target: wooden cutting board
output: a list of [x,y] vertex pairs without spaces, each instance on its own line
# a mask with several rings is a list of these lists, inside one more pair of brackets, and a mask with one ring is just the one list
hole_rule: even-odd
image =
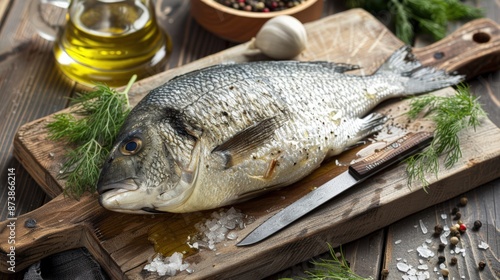
[[[256,245],[248,247],[235,247],[236,240],[217,245],[217,251],[204,250],[195,252],[185,259],[195,273],[180,272],[174,279],[226,278],[239,279],[259,279],[323,252],[327,250],[327,242],[335,246],[357,239],[408,215],[467,191],[500,176],[500,130],[485,118],[480,128],[460,133],[462,158],[452,169],[441,169],[438,178],[429,175],[430,187],[427,194],[418,183],[408,187],[402,164],[381,174],[346,192],[272,237]],[[48,116],[20,127],[14,143],[14,154],[45,191],[55,198],[41,208],[16,218],[16,270],[20,270],[48,255],[76,247],[86,247],[110,275],[115,279],[156,279],[158,275],[143,271],[144,266],[156,253],[148,238],[148,232],[161,228],[173,244],[182,243],[193,230],[193,224],[201,218],[209,215],[212,211],[184,214],[135,215],[110,212],[99,206],[96,195],[86,195],[78,201],[61,195],[64,184],[57,176],[65,146],[47,140],[45,126],[52,116]],[[403,43],[366,11],[354,9],[306,25],[309,39],[308,49],[297,59],[302,60],[324,60],[361,65],[362,69],[357,73],[370,74]],[[457,70],[470,76],[497,69],[500,64],[500,27],[490,20],[482,19],[465,25],[442,41],[414,52],[427,65],[435,65],[447,70]],[[235,206],[244,213],[254,217],[256,221],[239,232],[240,239],[280,209],[291,203],[311,190],[344,171],[346,167],[336,165],[335,159],[346,162],[355,157],[355,149],[326,162],[317,171],[298,183]],[[192,63],[143,80],[135,84],[130,94],[132,104],[136,104],[148,91],[162,84],[174,76],[210,65],[223,62],[238,62],[263,59],[262,55],[248,52],[246,43]],[[392,123],[403,124],[409,131],[433,130],[428,121],[419,120],[409,123],[404,114],[408,107],[407,101],[393,100],[383,104],[375,110],[390,115]],[[0,266],[2,272],[7,272],[9,244],[1,243]],[[0,240],[7,240],[10,232],[7,226],[11,221],[0,222]],[[454,94],[453,89],[449,88],[433,93],[440,95]]]

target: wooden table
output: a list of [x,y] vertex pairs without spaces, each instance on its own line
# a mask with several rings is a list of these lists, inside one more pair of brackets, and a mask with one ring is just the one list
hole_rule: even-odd
[[[1,0],[0,5],[0,114],[5,119],[0,124],[0,183],[2,187],[0,195],[1,205],[0,220],[4,220],[8,217],[7,192],[6,187],[10,169],[14,169],[16,184],[16,216],[38,208],[49,200],[48,198],[12,154],[13,149],[12,142],[18,128],[28,122],[58,111],[68,106],[68,98],[81,90],[81,86],[60,75],[54,64],[51,52],[52,44],[37,36],[28,19],[28,2],[19,0]],[[435,224],[443,222],[441,215],[447,213],[447,222],[451,221],[450,211],[459,201],[458,197],[408,217],[387,227],[371,233],[360,239],[343,246],[343,250],[354,271],[363,276],[379,278],[383,269],[389,269],[388,279],[400,279],[404,274],[395,267],[397,263],[406,262],[416,268],[419,264],[415,252],[417,247],[428,242],[429,234],[423,234],[420,227],[420,221],[432,232]],[[462,239],[460,247],[466,249],[465,257],[459,254],[457,266],[449,266],[450,272],[456,279],[489,279],[500,278],[500,231],[498,227],[500,223],[500,178],[464,194],[469,200],[468,205],[460,209],[463,221],[470,225],[475,220],[481,220],[484,226],[478,231],[468,230]],[[167,68],[174,68],[235,45],[216,37],[202,29],[190,16],[188,1],[176,0],[156,0],[160,21],[173,39],[174,49],[169,61]],[[500,127],[500,71],[479,76],[470,83],[472,91],[479,96],[492,121]],[[485,9],[487,17],[500,21],[500,8],[497,1],[476,1],[476,5]],[[345,10],[342,4],[329,0],[325,2],[324,16]],[[272,279],[295,275],[308,264],[301,264],[270,277]],[[481,241],[486,242],[491,247],[486,250],[478,249],[477,244]],[[477,270],[478,261],[486,261],[487,267],[482,271]],[[62,11],[54,11],[54,20],[60,20],[64,17]],[[452,256],[448,247],[443,254],[449,262]],[[432,277],[438,278],[433,271],[435,263],[429,265]],[[23,272],[19,272],[16,276],[21,278]]]

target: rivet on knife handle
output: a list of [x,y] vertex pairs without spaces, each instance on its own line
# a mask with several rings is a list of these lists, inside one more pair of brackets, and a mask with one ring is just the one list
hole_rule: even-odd
[[358,180],[366,178],[391,165],[396,163],[417,152],[424,146],[425,146],[431,142],[434,134],[427,132],[419,132],[415,133],[410,133],[387,146],[381,150],[366,158],[349,166],[349,172],[354,178]]

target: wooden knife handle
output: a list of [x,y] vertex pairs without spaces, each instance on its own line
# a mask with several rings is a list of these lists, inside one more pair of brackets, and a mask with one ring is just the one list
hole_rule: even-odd
[[426,47],[413,49],[413,52],[418,60],[425,66],[431,66],[451,72],[456,72],[466,76],[467,80],[481,74],[498,70],[500,65],[500,26],[495,22],[485,18],[472,21],[465,24],[443,39]]
[[369,177],[387,167],[401,161],[406,158],[416,153],[428,145],[433,140],[433,134],[429,132],[418,132],[416,133],[409,133],[403,137],[398,139],[381,150],[366,158],[349,166],[349,172],[355,179],[360,180]]

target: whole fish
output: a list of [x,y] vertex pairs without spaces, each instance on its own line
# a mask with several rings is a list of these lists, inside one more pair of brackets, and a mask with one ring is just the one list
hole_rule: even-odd
[[344,72],[360,68],[354,65],[325,62],[274,61],[219,65],[198,70],[175,78],[148,93],[130,113],[102,170],[98,184],[101,205],[110,210],[131,213],[170,212],[187,212],[210,209],[242,201],[268,190],[294,183],[317,169],[325,158],[341,153],[367,136],[381,129],[386,118],[378,113],[366,114],[380,102],[389,98],[426,92],[456,84],[461,81],[462,77],[450,75],[443,71],[425,67],[411,57],[408,46],[395,52],[372,76],[349,75]]

